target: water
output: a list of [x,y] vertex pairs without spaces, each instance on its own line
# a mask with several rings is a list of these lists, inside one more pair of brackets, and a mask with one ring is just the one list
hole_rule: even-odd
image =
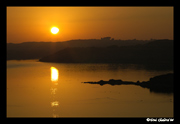
[[[165,74],[174,71],[167,71],[147,70],[143,68],[140,68],[134,65],[130,65],[96,64],[71,64],[49,63],[38,62],[35,60],[22,60],[20,61],[7,61],[7,117],[173,117],[173,94],[169,94],[155,93],[149,91],[149,89],[143,88],[139,86],[131,85],[117,85],[113,86],[109,85],[105,85],[101,86],[97,84],[86,84],[81,82],[115,79],[120,79],[124,81],[147,81],[151,77],[158,75]],[[58,81],[51,81],[51,71],[50,69],[52,66],[59,70],[59,74]]]

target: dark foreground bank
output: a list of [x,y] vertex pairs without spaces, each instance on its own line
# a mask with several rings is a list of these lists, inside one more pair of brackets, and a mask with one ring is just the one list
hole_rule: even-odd
[[138,82],[126,81],[118,80],[110,79],[109,81],[105,81],[101,80],[97,82],[82,82],[85,83],[96,84],[100,84],[102,86],[106,84],[115,85],[136,85],[141,86],[141,87],[150,89],[151,92],[162,93],[173,93],[173,86],[174,74],[172,73],[168,73],[168,74],[156,76],[152,78],[149,79],[149,81],[141,81],[143,82],[137,81]]

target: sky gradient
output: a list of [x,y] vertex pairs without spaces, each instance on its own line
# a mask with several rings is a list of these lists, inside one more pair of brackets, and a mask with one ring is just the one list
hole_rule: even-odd
[[[110,36],[116,39],[120,39],[124,40],[131,39],[145,40],[154,39],[173,39],[173,29],[174,23],[173,11],[173,7],[7,7],[7,43],[18,43],[32,41],[54,41],[65,41],[75,39],[99,39],[102,37]],[[50,31],[51,27],[55,26],[59,28],[59,34],[53,35]]]

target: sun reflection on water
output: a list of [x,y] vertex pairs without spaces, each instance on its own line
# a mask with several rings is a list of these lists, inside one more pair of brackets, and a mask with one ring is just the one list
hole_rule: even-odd
[[57,101],[53,101],[55,102],[51,102],[51,105],[52,107],[60,105],[59,104],[59,102]]
[[50,87],[52,88],[49,90],[51,90],[51,94],[56,94],[57,88],[54,88]]
[[58,89],[57,88],[58,83],[59,73],[58,69],[57,69],[54,67],[49,68],[51,69],[51,80],[53,83],[52,82],[52,87],[50,88],[51,92],[52,100],[50,103],[51,103],[51,106],[53,110],[53,117],[56,117],[54,118],[58,117],[57,110],[58,105],[59,107],[59,101],[56,100],[56,94]]
[[55,67],[51,67],[51,81],[58,81],[59,72],[58,71]]

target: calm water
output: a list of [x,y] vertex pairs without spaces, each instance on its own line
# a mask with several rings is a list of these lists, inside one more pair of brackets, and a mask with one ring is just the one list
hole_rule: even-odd
[[[38,62],[34,60],[24,60],[22,61],[7,61],[7,117],[173,117],[173,94],[168,94],[154,93],[149,91],[149,89],[143,88],[139,86],[131,85],[117,85],[113,86],[109,85],[105,85],[101,86],[97,84],[85,84],[81,82],[115,79],[121,79],[124,81],[147,81],[151,77],[162,74],[165,74],[174,71],[160,71],[146,70],[142,68],[138,68],[134,65],[128,66],[123,65],[101,64],[71,64],[49,63]],[[58,81],[55,82],[51,81],[51,71],[50,69],[52,66],[58,69],[59,73]]]

